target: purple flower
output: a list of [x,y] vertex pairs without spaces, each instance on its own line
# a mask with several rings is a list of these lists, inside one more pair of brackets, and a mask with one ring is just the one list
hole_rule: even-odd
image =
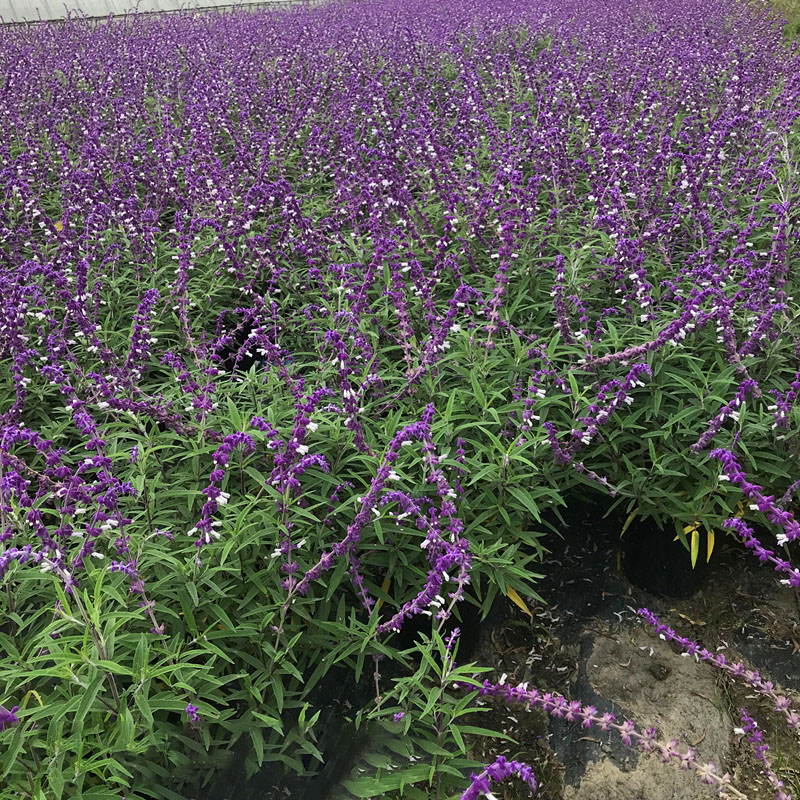
[[477,800],[482,796],[492,797],[491,792],[491,784],[501,782],[512,776],[517,776],[527,784],[533,794],[539,787],[531,767],[521,761],[509,760],[501,754],[478,775],[472,774],[470,778],[470,785],[466,791],[462,793],[460,800]]
[[4,706],[0,705],[0,733],[4,728],[19,722],[19,720],[15,713],[19,707],[15,705],[11,710],[7,710]]
[[200,720],[200,716],[198,712],[198,706],[187,704],[184,711],[192,722],[196,722]]

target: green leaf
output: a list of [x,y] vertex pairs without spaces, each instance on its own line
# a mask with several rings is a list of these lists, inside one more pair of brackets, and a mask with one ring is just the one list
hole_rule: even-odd
[[236,431],[240,431],[244,430],[244,421],[242,416],[231,398],[227,396],[227,402],[228,416],[231,421],[233,427]]
[[97,662],[99,666],[108,672],[114,674],[124,675],[129,677],[133,676],[133,672],[128,668],[121,665],[115,662],[106,660],[101,660]]
[[73,731],[76,736],[80,737],[86,716],[105,678],[103,674],[98,672],[87,688],[83,691],[79,705],[76,710],[73,722]]
[[141,635],[134,654],[133,670],[133,674],[137,676],[141,675],[147,662],[149,653],[149,644],[145,635]]
[[458,726],[454,724],[451,724],[448,729],[448,731],[453,737],[458,747],[461,754],[466,754],[466,749],[462,734]]
[[283,726],[281,720],[276,717],[271,716],[265,713],[258,711],[252,711],[253,716],[257,719],[262,722],[268,727],[274,730],[281,735],[283,734]]
[[575,373],[570,370],[567,374],[568,381],[571,389],[573,398],[578,399],[581,395],[581,394]]
[[1,778],[7,776],[18,763],[17,758],[23,746],[25,739],[25,726],[21,724],[14,726],[14,733],[12,737],[10,746],[5,751],[3,757],[5,764]]
[[117,718],[116,728],[117,734],[117,742],[119,749],[128,750],[132,749],[135,729],[133,718],[131,712],[127,707],[123,707],[120,712]]
[[503,739],[510,742],[516,741],[512,737],[500,732],[472,725],[460,725],[460,730],[465,733],[493,738]]
[[425,704],[420,713],[420,716],[423,720],[427,718],[434,708],[442,695],[442,691],[441,687],[435,686],[427,690],[429,693]]
[[264,760],[264,748],[263,733],[262,728],[250,728],[249,732],[256,758],[257,764],[260,768],[263,764]]
[[153,716],[147,701],[147,698],[139,690],[133,694],[134,703],[142,718],[145,724],[149,729],[153,724]]
[[47,771],[47,777],[50,789],[52,790],[54,800],[58,800],[62,797],[65,781],[62,766],[65,754],[62,752],[49,767]]
[[541,520],[538,506],[534,500],[534,493],[520,487],[508,486],[507,489],[530,513],[537,521]]
[[283,709],[284,701],[284,692],[282,680],[279,675],[273,677],[273,679],[270,684],[270,688],[272,691],[278,712],[281,713]]
[[486,397],[480,384],[478,373],[475,369],[470,372],[470,380],[475,398],[477,399],[481,408],[486,408]]

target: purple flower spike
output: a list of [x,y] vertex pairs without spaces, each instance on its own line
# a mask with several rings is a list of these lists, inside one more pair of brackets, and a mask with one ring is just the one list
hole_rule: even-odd
[[664,640],[678,644],[685,653],[695,656],[697,660],[706,662],[726,672],[736,678],[742,679],[748,686],[769,699],[773,705],[775,711],[783,715],[789,728],[793,730],[800,730],[800,716],[792,708],[790,699],[775,692],[772,682],[763,680],[757,671],[746,670],[742,663],[730,664],[722,653],[714,653],[685,637],[681,637],[672,629],[660,622],[657,615],[645,608],[640,608],[636,613]]
[[470,778],[470,786],[462,794],[460,800],[477,800],[482,796],[490,799],[494,797],[491,792],[491,784],[501,782],[512,776],[516,776],[528,785],[532,793],[536,792],[538,785],[531,767],[521,761],[509,760],[501,755],[478,775],[472,774]]
[[[514,687],[503,682],[495,684],[485,680],[479,695],[501,697],[507,702],[515,702],[531,707],[539,707],[552,716],[579,722],[584,729],[596,725],[603,731],[615,730],[627,746],[638,747],[644,752],[653,752],[659,755],[663,763],[676,762],[681,769],[693,770],[701,782],[715,785],[718,790],[724,789],[730,797],[739,800],[747,800],[746,796],[731,786],[731,777],[727,773],[721,775],[714,764],[702,762],[693,747],[683,751],[677,750],[678,742],[674,740],[666,743],[658,741],[655,728],[640,732],[632,720],[617,721],[613,714],[607,713],[599,716],[593,706],[580,707],[578,703],[569,701],[556,693],[541,694],[538,690],[529,688],[527,682]],[[484,795],[489,792],[488,773],[473,776],[473,784],[461,798],[478,798],[482,791]]]
[[741,709],[740,714],[742,726],[736,732],[747,736],[748,741],[752,746],[757,760],[761,762],[761,768],[773,788],[775,800],[792,800],[792,796],[786,790],[785,783],[775,774],[768,756],[769,747],[763,741],[763,732],[758,730],[756,721],[750,715],[746,709]]

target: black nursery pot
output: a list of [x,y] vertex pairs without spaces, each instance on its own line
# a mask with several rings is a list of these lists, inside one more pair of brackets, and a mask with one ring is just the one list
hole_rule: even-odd
[[670,528],[661,530],[651,519],[632,523],[623,536],[621,547],[623,572],[631,583],[637,587],[653,594],[677,598],[689,596],[703,587],[709,578],[716,561],[717,551],[713,551],[710,561],[706,561],[705,538],[703,533],[701,552],[693,569],[689,553],[680,541],[675,541],[675,532]]
[[[462,662],[469,659],[477,649],[482,632],[502,624],[507,618],[507,608],[505,598],[501,595],[497,595],[485,620],[481,620],[479,607],[465,600],[457,605],[458,618],[454,613],[445,621],[441,635],[446,639],[457,626],[459,630],[458,661]],[[404,621],[400,631],[393,639],[392,644],[400,650],[411,648],[422,633],[430,636],[432,625],[431,617],[419,614]]]

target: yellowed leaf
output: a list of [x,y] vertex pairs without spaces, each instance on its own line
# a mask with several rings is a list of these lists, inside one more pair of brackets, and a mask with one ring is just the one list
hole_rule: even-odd
[[689,534],[695,531],[699,528],[700,523],[701,522],[697,521],[693,523],[684,527],[684,533],[688,535]]
[[39,694],[34,690],[29,690],[24,697],[22,701],[22,708],[26,708],[29,699],[32,695],[37,700],[40,706],[44,705],[42,700]]
[[[695,522],[695,523],[685,526],[683,530],[684,534],[688,535],[696,531],[698,526],[699,526],[699,522]],[[680,535],[676,534],[672,541],[676,542],[680,540]]]
[[508,598],[524,612],[528,615],[532,617],[532,614],[523,600],[517,592],[512,587],[506,587],[506,593]]
[[639,510],[637,506],[628,516],[622,528],[620,533],[620,537],[622,537],[627,529],[630,525],[637,514]]
[[709,562],[714,549],[715,541],[715,531],[712,529],[707,532],[707,563]]
[[[386,577],[381,585],[381,589],[384,593],[388,593],[389,589],[391,585],[391,579],[388,577]],[[379,598],[377,605],[377,610],[381,610],[380,609],[383,603],[383,598]]]

